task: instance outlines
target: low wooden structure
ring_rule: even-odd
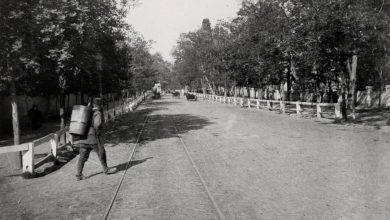
[[[18,152],[22,152],[22,169],[23,173],[34,174],[34,168],[38,167],[45,163],[49,159],[57,157],[57,152],[59,148],[65,147],[73,143],[72,136],[69,132],[69,127],[65,127],[65,128],[28,143],[23,144],[0,147],[0,154]],[[119,105],[114,105],[114,107],[104,112],[104,117],[106,122],[115,120],[115,118],[119,117],[134,110],[141,102],[145,100],[150,93],[149,92],[142,94],[134,100],[130,100],[126,101]],[[34,148],[38,146],[46,143],[50,143],[51,149],[51,153],[47,156],[34,163]]]

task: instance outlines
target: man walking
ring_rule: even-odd
[[[115,172],[115,170],[110,170],[107,165],[106,152],[103,145],[102,140],[102,130],[103,118],[101,110],[101,106],[102,100],[99,98],[94,98],[93,103],[93,107],[92,111],[93,111],[91,123],[90,123],[87,135],[81,137],[73,143],[79,146],[80,156],[77,165],[77,172],[76,176],[77,180],[82,180],[86,178],[82,173],[85,163],[88,159],[91,151],[94,150],[97,154],[102,167],[105,174],[111,174]]]

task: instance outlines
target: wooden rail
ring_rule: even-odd
[[[322,118],[323,111],[322,107],[334,107],[334,113],[336,118],[341,118],[341,111],[339,103],[320,103],[302,102],[296,101],[298,102],[289,101],[275,100],[253,99],[244,98],[238,97],[226,97],[222,96],[212,95],[197,93],[191,93],[198,97],[202,97],[203,99],[217,102],[238,105],[242,107],[255,108],[259,109],[264,108],[271,110],[273,109],[272,104],[278,104],[279,110],[284,114],[286,110],[286,105],[295,105],[295,108],[293,108],[299,116],[304,111],[303,106],[310,107],[316,107],[316,114],[318,118]]]
[[[27,173],[34,174],[34,169],[40,166],[46,162],[50,158],[57,158],[57,150],[62,147],[73,144],[72,136],[69,132],[69,127],[65,127],[65,128],[55,132],[56,133],[51,133],[41,138],[35,140],[31,142],[18,145],[14,145],[10,146],[0,147],[0,154],[7,153],[18,152],[22,152],[22,167],[23,173]],[[116,106],[105,112],[104,113],[104,117],[106,121],[114,120],[117,117],[119,117],[126,113],[133,111],[139,104],[147,98],[151,94],[148,92],[144,93],[136,99],[132,101],[125,101],[122,105]],[[50,142],[51,149],[51,153],[47,156],[40,160],[36,163],[34,163],[34,148],[40,145]]]

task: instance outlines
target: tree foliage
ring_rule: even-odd
[[[389,53],[390,20],[388,11],[384,10],[383,1],[379,0],[370,1],[366,0],[349,1],[339,0],[270,0],[254,1],[244,0],[236,18],[230,21],[221,21],[205,33],[204,25],[197,31],[182,34],[174,51],[175,63],[174,70],[182,85],[200,86],[198,83],[205,74],[216,87],[232,85],[260,88],[265,88],[270,85],[288,84],[288,91],[293,87],[301,92],[307,89],[314,91],[323,90],[325,85],[329,86],[334,85],[348,87],[351,82],[350,78],[352,57],[358,57],[357,69],[357,87],[363,90],[366,85],[379,86],[377,82],[386,80],[386,76],[390,74],[388,67]]]

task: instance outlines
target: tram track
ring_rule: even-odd
[[[145,121],[144,119],[143,125],[135,143],[132,151],[130,155],[124,171],[113,195],[108,206],[102,218],[102,220],[107,220],[114,204],[119,191],[123,183],[124,178],[131,163],[136,149],[139,143],[141,137],[149,118],[149,116],[146,116]]]
[[[192,166],[201,182],[203,187],[206,192],[208,197],[214,208],[217,214],[219,220],[223,220],[226,218],[225,217],[218,205],[218,204],[215,199],[207,185],[207,184],[194,160],[191,155],[186,144],[180,134],[180,130],[178,129],[176,124],[174,120],[173,122],[173,126],[175,130],[176,136],[179,138],[182,145],[181,145],[184,150],[186,154],[186,155],[190,161]],[[177,112],[174,113],[177,114]]]
[[[201,182],[208,196],[208,197],[213,205],[214,208],[218,216],[218,219],[222,220],[226,219],[225,218],[213,196],[210,191],[205,180],[204,179],[201,174],[190,153],[189,152],[187,146],[181,137],[177,128],[176,124],[174,124],[174,128],[176,132],[177,137],[179,138],[182,144],[182,148],[183,148],[188,158],[191,162],[191,164]]]
[[[170,120],[163,116],[161,120],[168,124],[173,129],[169,129],[172,134],[169,136],[175,137],[179,139],[180,147],[184,150],[185,156],[189,161],[190,167],[187,169],[193,169],[196,176],[195,178],[201,183],[201,186],[207,197],[204,197],[204,199],[208,198],[209,202],[211,203],[210,210],[214,210],[216,215],[216,219],[224,220],[225,218],[218,205],[215,199],[209,189],[206,182],[201,173],[199,169],[191,155],[186,144],[182,138],[180,134],[180,130],[179,126],[175,123],[175,120]],[[144,136],[146,131],[150,132],[149,123],[151,116],[147,116],[144,121],[142,128],[139,133],[138,136],[128,160],[125,171],[123,173],[120,179],[104,214],[101,219],[105,220],[109,219],[111,213],[113,215],[113,209],[112,209],[116,202],[117,197],[122,194],[120,191],[123,184],[127,169],[129,168],[134,158],[135,153],[142,139],[148,140]],[[160,128],[150,127],[153,129],[158,129]],[[158,126],[157,124],[153,126]]]

